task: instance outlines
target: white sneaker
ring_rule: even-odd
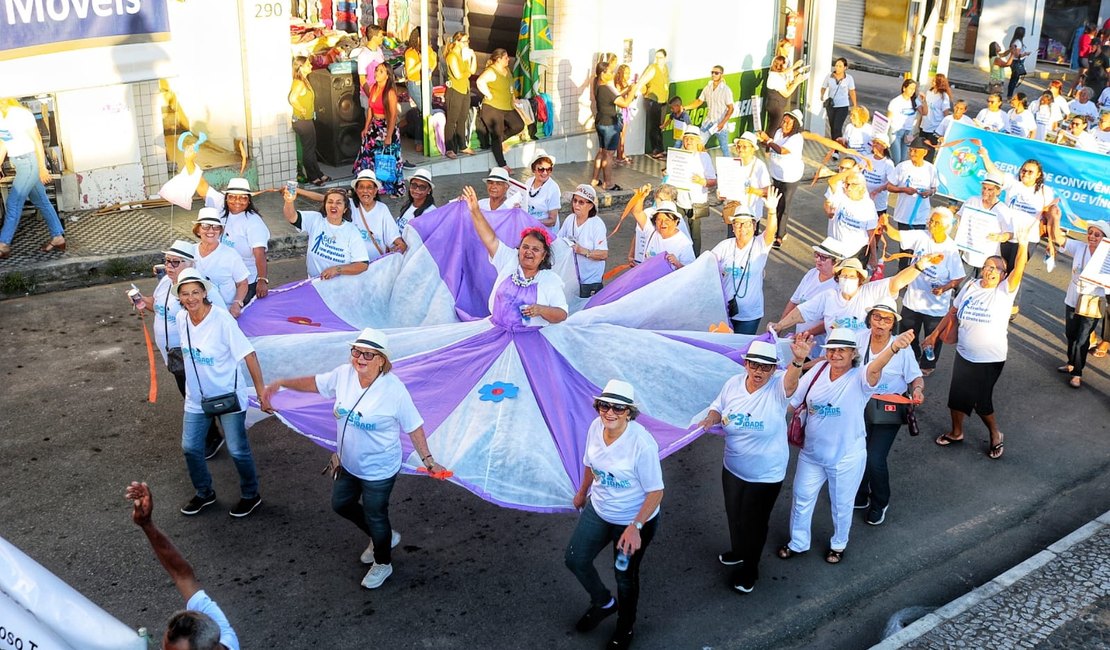
[[[374,564],[367,573],[361,582],[362,586],[368,589],[375,589],[381,586],[385,581],[393,572],[391,564]]]
[[[374,563],[373,551],[375,547],[372,540],[360,556],[360,560],[362,564],[370,565]],[[396,548],[399,544],[401,540],[401,536],[399,532],[392,529],[391,548]]]

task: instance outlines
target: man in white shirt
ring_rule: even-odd
[[[1100,114],[1100,118],[1098,128],[1094,129],[1090,132],[1094,140],[1098,143],[1099,147],[1098,151],[1103,154],[1110,155],[1110,111],[1105,111]]]
[[[735,109],[732,93],[723,79],[723,66],[717,65],[711,70],[711,79],[695,101],[683,107],[686,111],[698,108],[704,104],[708,105],[706,117],[701,126],[701,131],[705,133],[705,147],[709,149],[708,141],[715,136],[723,155],[729,156],[729,134],[728,123]]]

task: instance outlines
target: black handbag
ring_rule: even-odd
[[[1027,72],[1023,58],[1014,58],[1011,64],[1011,71],[1012,75],[1025,76]]]
[[[240,406],[237,391],[238,366],[235,370],[235,383],[232,391],[227,393],[211,397],[205,396],[195,361],[192,355],[193,345],[192,347],[189,323],[186,320],[186,332],[189,347],[191,351],[190,357],[201,395],[200,405],[205,415],[213,417],[236,412],[242,410]]]
[[[890,403],[874,398],[870,398],[866,404],[864,412],[864,417],[865,423],[875,425],[904,424],[908,405]]]

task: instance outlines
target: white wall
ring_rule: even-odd
[[[1026,69],[1031,72],[1036,66],[1036,52],[1040,37],[1044,0],[983,0],[982,13],[979,23],[975,55],[976,65],[983,70],[989,70],[990,64],[988,53],[990,43],[995,40],[1005,49],[1012,38],[1017,27],[1022,26],[1026,27],[1026,36],[1023,40],[1027,51],[1033,52],[1025,61]]]
[[[76,203],[63,205],[61,209],[80,209],[139,199],[145,197],[143,168],[140,159],[140,145],[131,85],[117,84],[96,88],[65,91],[56,93],[61,145],[65,154],[66,168],[76,172]]]

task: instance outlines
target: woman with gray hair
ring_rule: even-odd
[[[925,351],[923,358],[917,338],[923,338],[933,331],[947,312],[953,295],[952,291],[959,287],[966,274],[955,242],[949,235],[955,221],[954,214],[947,208],[937,207],[932,209],[924,231],[888,229],[887,233],[892,239],[901,243],[903,250],[911,251],[914,262],[926,256],[943,253],[944,259],[938,264],[927,267],[909,284],[903,297],[900,332],[914,331],[913,353],[918,359],[923,375],[927,377],[934,372],[942,345],[939,339],[934,347]]]

